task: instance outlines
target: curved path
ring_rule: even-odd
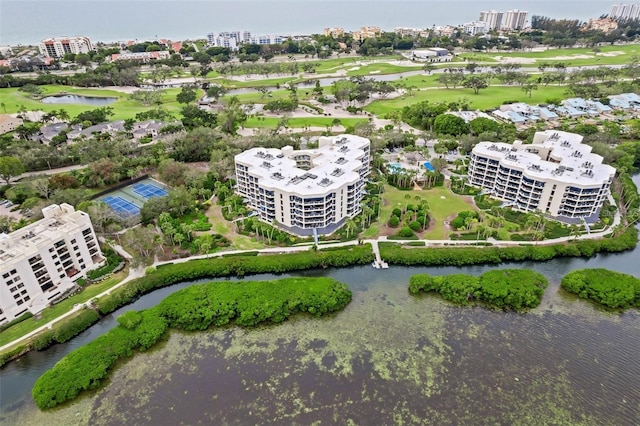
[[[275,247],[256,250],[234,250],[219,252],[213,254],[199,255],[167,261],[155,261],[152,266],[187,262],[192,260],[218,257],[227,254],[237,254],[256,251],[266,254],[282,254],[306,251],[311,249],[313,242],[289,247]],[[616,214],[612,226],[600,232],[583,235],[533,242],[517,241],[498,241],[491,239],[485,241],[496,247],[520,246],[524,244],[533,245],[548,245],[575,240],[597,239],[609,235],[615,226],[619,224],[621,219],[619,214]],[[75,305],[73,309],[31,332],[1,347],[0,352],[10,348],[50,328],[56,323],[91,305],[91,300],[87,302]],[[388,240],[397,243],[405,243],[423,241],[426,247],[461,246],[478,244],[476,240]],[[381,261],[379,251],[378,242],[387,241],[387,237],[381,237],[377,239],[355,240],[343,242],[322,244],[318,247],[344,247],[354,245],[358,245],[360,241],[364,244],[371,244],[377,261]],[[94,297],[99,298],[109,294],[116,289],[125,285],[132,280],[145,275],[145,268],[130,269],[129,275],[121,282]],[[118,247],[118,252],[124,254],[122,249]]]

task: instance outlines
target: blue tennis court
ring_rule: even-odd
[[[99,200],[106,203],[118,214],[122,216],[134,215],[138,215],[140,212],[140,208],[134,204],[120,197],[116,196],[107,196]]]
[[[157,197],[162,197],[168,195],[168,191],[155,185],[147,183],[140,183],[132,186],[134,193],[146,199]]]

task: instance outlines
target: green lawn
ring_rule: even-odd
[[[413,97],[406,96],[398,98],[385,100],[377,100],[365,107],[366,111],[380,116],[400,109],[405,106],[424,101],[435,102],[450,102],[459,99],[467,99],[472,110],[478,109],[483,110],[497,108],[506,101],[521,101],[530,104],[544,103],[547,99],[554,98],[562,99],[567,97],[564,86],[546,86],[540,85],[538,90],[533,91],[531,99],[521,90],[520,86],[491,86],[486,89],[480,90],[479,94],[474,94],[472,89],[461,88],[447,89],[442,88],[416,91]]]
[[[241,81],[228,79],[220,80],[216,83],[222,83],[224,87],[229,89],[242,88],[276,87],[278,84],[282,86],[289,82],[293,82],[296,83],[301,81],[297,75],[289,75],[289,76],[256,80]]]
[[[404,77],[404,78],[392,81],[391,84],[396,84],[402,82],[406,86],[414,86],[419,89],[423,88],[436,87],[440,87],[440,83],[437,82],[438,75],[413,75],[415,76]]]
[[[448,239],[449,231],[444,225],[444,221],[448,218],[462,211],[469,210],[476,210],[472,204],[466,202],[465,199],[471,200],[471,197],[460,196],[452,193],[446,188],[442,187],[437,187],[426,190],[416,190],[402,191],[389,185],[385,185],[385,189],[382,195],[384,203],[380,210],[380,216],[379,221],[385,223],[389,218],[394,208],[404,208],[407,202],[415,204],[415,196],[419,196],[423,199],[428,201],[429,205],[431,218],[435,221],[434,226],[428,229],[423,237],[427,239],[437,240]],[[377,236],[371,232],[364,232],[363,238],[369,238]],[[404,197],[409,194],[411,198],[408,202]]]
[[[422,69],[422,65],[410,66],[402,66],[385,63],[376,63],[363,66],[353,66],[359,68],[356,70],[348,70],[347,73],[348,76],[366,76],[378,74],[390,74],[406,72],[410,71],[414,71]]]
[[[334,58],[322,60],[319,59],[311,61],[319,64],[316,72],[320,74],[329,73],[333,73],[342,68],[351,68],[357,66],[359,62],[378,61],[385,61],[402,59],[401,55],[390,55],[388,56],[364,57],[363,56],[351,57]]]
[[[116,91],[56,85],[40,86],[43,91],[43,96],[65,93],[70,94],[101,97],[113,97],[118,99],[110,105],[114,111],[113,120],[132,118],[138,113],[156,107],[154,106],[145,106],[136,101],[129,99],[129,95]],[[97,108],[92,106],[80,104],[46,104],[32,98],[26,93],[20,91],[16,88],[5,88],[0,90],[0,97],[4,106],[3,113],[17,113],[22,105],[29,111],[38,110],[48,112],[61,109],[66,110],[72,118],[82,112]],[[177,114],[182,107],[176,100],[176,96],[181,89],[164,89],[162,96],[162,107]]]
[[[0,333],[0,346],[7,344],[16,339],[40,327],[72,309],[75,304],[83,303],[92,299],[97,295],[105,291],[119,283],[127,276],[128,270],[126,269],[99,283],[87,286],[82,292],[71,297],[53,306],[42,311],[40,319],[30,318],[15,325]]]
[[[629,63],[632,55],[640,54],[640,44],[632,44],[621,46],[607,46],[599,47],[601,53],[605,53],[598,55],[590,48],[551,49],[540,52],[495,52],[485,53],[477,52],[460,54],[460,57],[468,60],[479,62],[487,62],[496,61],[495,57],[510,58],[527,58],[536,60],[536,67],[539,63],[546,62],[552,64],[560,62],[569,63],[576,66],[591,65],[612,65]],[[553,59],[559,57],[567,57],[581,55],[591,56],[590,58],[581,59],[577,57],[566,59]],[[607,56],[605,55],[612,52],[622,52],[625,54],[614,56]]]

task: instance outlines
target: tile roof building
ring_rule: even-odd
[[[332,137],[320,137],[318,149],[296,150],[289,146],[280,149],[270,148],[254,148],[235,156],[235,163],[237,182],[236,192],[245,198],[249,207],[265,222],[274,223],[292,233],[297,235],[330,234],[343,225],[348,218],[352,218],[360,213],[366,179],[370,172],[370,140],[349,134]]]

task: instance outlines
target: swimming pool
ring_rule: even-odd
[[[435,170],[430,162],[426,162],[425,161],[424,166],[427,170],[432,172],[435,171]]]

